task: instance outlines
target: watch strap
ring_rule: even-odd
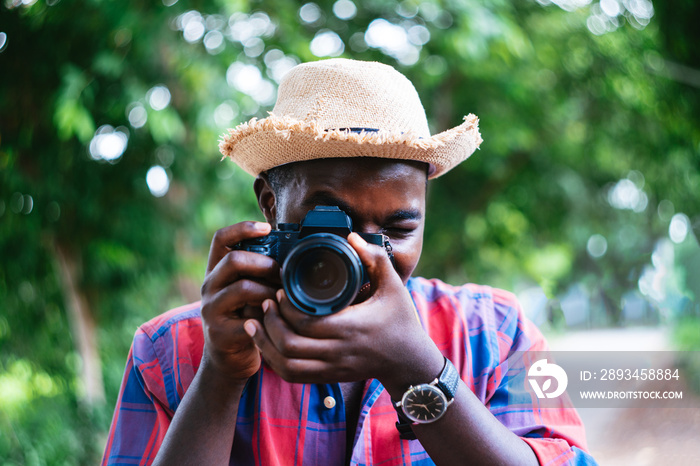
[[[401,439],[412,440],[418,439],[417,438],[411,427],[412,422],[405,414],[402,408],[398,405],[401,403],[391,400],[393,406],[397,414],[398,420],[395,424],[397,430]]]
[[[448,401],[451,401],[455,396],[459,386],[460,376],[457,370],[449,359],[445,358],[445,365],[438,379],[437,385],[445,395]]]
[[[400,438],[406,440],[416,440],[417,438],[411,427],[412,424],[410,422],[402,421],[397,421],[395,424],[397,430],[398,430]]]

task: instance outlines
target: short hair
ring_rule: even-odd
[[[268,182],[273,192],[277,195],[279,195],[282,188],[290,183],[294,177],[294,167],[298,162],[294,162],[277,166],[270,169],[266,172]]]

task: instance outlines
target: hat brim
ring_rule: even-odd
[[[274,167],[288,163],[326,158],[371,157],[424,162],[430,165],[429,179],[433,179],[445,173],[472,155],[482,142],[478,127],[478,118],[471,114],[464,117],[464,122],[458,126],[427,138],[422,138],[414,134],[377,131],[354,132],[346,130],[318,128],[313,122],[300,121],[289,117],[278,117],[274,115],[260,120],[254,119],[231,130],[220,139],[219,149],[224,156],[230,158],[249,174],[256,176]]]

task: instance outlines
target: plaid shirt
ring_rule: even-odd
[[[504,291],[470,284],[455,288],[436,280],[410,278],[408,286],[423,326],[442,353],[454,363],[465,383],[490,410],[496,418],[530,445],[542,465],[596,464],[586,452],[584,428],[576,411],[568,405],[562,409],[539,409],[528,400],[521,403],[509,392],[506,360],[510,351],[545,350],[547,344],[538,329],[525,318],[515,296]],[[198,369],[203,349],[203,337],[199,303],[168,311],[138,328],[128,359],[102,464],[150,464],[155,458],[175,411]],[[346,457],[345,410],[339,384],[292,384],[284,381],[264,364],[262,369],[249,380],[240,403],[230,465],[343,465]],[[395,425],[397,417],[388,394],[377,380],[370,380],[365,384],[351,465],[429,465],[434,464],[418,441],[400,440]],[[337,401],[332,409],[323,404],[329,395]]]

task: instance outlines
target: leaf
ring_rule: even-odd
[[[58,101],[54,116],[54,121],[59,139],[66,141],[74,135],[84,144],[88,143],[94,134],[95,130],[95,125],[92,117],[90,113],[79,101],[70,99],[62,99]]]
[[[67,65],[63,68],[62,85],[57,95],[56,106],[54,113],[54,122],[59,139],[65,141],[69,139],[74,135],[84,144],[88,143],[94,134],[95,130],[95,124],[92,116],[81,100],[88,83],[84,73],[73,65]]]
[[[551,385],[552,379],[548,379],[543,383],[542,390],[542,391],[546,393],[549,389]]]

